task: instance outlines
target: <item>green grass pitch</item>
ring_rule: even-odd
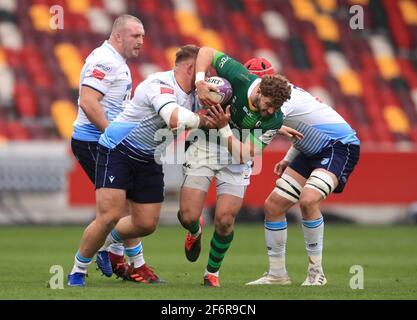
[[[147,285],[128,282],[102,276],[95,269],[95,265],[91,265],[86,288],[69,288],[66,284],[66,275],[70,271],[83,229],[82,227],[39,227],[29,226],[0,228],[1,253],[0,258],[0,299],[147,299],[156,300],[231,299],[235,300],[330,299],[417,299],[417,228],[413,226],[377,227],[329,224],[325,225],[324,269],[328,282],[328,286],[307,288],[299,286],[305,280],[307,263],[301,227],[294,224],[290,225],[288,232],[287,255],[287,267],[294,284],[288,286],[245,286],[245,283],[260,277],[267,268],[267,257],[264,245],[264,233],[262,224],[252,225],[238,224],[235,228],[235,237],[222,265],[220,277],[222,288],[206,288],[202,286],[202,278],[208,255],[209,243],[213,230],[213,226],[207,226],[204,231],[202,252],[198,262],[190,263],[185,259],[183,245],[185,233],[179,226],[160,226],[153,235],[146,238],[143,242],[146,261],[156,269],[158,275],[167,280],[166,285]],[[61,265],[64,270],[64,289],[47,289],[47,283],[53,275],[49,273],[52,265]],[[364,273],[364,289],[351,289],[349,285],[351,277],[350,268],[355,265],[363,266]]]

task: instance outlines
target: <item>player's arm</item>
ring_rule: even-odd
[[[265,133],[264,137],[258,138],[251,132],[243,143],[234,136],[228,122],[230,118],[230,106],[227,107],[225,113],[220,105],[211,106],[209,110],[209,121],[212,121],[212,125],[218,127],[220,137],[226,140],[228,149],[233,158],[240,163],[245,163],[253,159],[257,155],[261,154],[263,150],[273,138],[276,134],[278,130],[270,130]]]
[[[198,97],[201,103],[207,106],[214,105],[217,103],[210,97],[210,91],[219,91],[214,85],[210,84],[205,81],[206,75],[216,56],[217,50],[210,47],[204,47],[206,46],[200,48],[196,61],[196,74],[195,83]]]
[[[300,152],[293,146],[291,146],[291,147],[287,152],[284,158],[280,161],[274,166],[274,173],[279,177],[281,177],[283,173],[288,166],[293,160]]]
[[[108,125],[108,121],[105,116],[102,105],[100,103],[103,97],[102,93],[88,86],[81,86],[79,102],[80,106],[84,112],[91,123],[98,129],[103,132]]]
[[[304,135],[298,131],[290,127],[289,127],[282,125],[280,129],[278,130],[278,134],[288,138],[289,139],[294,142],[300,140],[304,137]]]
[[[207,117],[202,114],[192,112],[176,103],[173,102],[166,105],[160,109],[159,113],[166,123],[171,130],[177,130],[181,128],[188,129],[194,129],[200,127],[206,127],[208,123],[207,122]]]
[[[104,109],[100,102],[113,84],[117,76],[118,65],[114,61],[107,59],[103,59],[92,63],[88,63],[85,67],[85,76],[81,84],[79,104],[92,124],[94,124],[102,133],[108,125],[108,121],[104,112]]]

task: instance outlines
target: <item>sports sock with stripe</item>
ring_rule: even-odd
[[[287,221],[270,221],[264,220],[265,235],[265,239],[269,261],[269,269],[268,274],[270,274],[278,277],[287,275],[287,272],[285,264],[285,257],[287,237]]]
[[[136,246],[128,248],[125,248],[125,252],[128,258],[129,265],[133,265],[134,269],[140,267],[145,264],[145,260],[144,259],[142,243],[140,241]]]
[[[225,236],[219,235],[215,230],[211,241],[211,245],[208,262],[206,269],[206,273],[210,273],[214,274],[218,276],[218,271],[220,268],[225,255],[233,239],[234,233],[232,230],[231,234]]]
[[[323,215],[320,218],[312,220],[302,220],[302,228],[307,252],[309,259],[310,265],[314,265],[320,267],[321,267],[322,253],[323,246],[324,224]]]

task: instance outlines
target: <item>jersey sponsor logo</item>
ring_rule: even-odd
[[[92,73],[92,76],[97,79],[99,80],[103,80],[105,76],[105,75],[106,74],[101,71],[97,69],[94,69]]]
[[[222,57],[219,63],[219,68],[223,68],[224,64],[229,60],[230,60],[230,57],[229,56],[226,56]]]
[[[103,64],[96,64],[95,67],[99,68],[106,72],[108,72],[112,69],[111,68],[110,66],[107,66]]]
[[[172,88],[164,87],[160,87],[160,93],[163,94],[174,94],[174,90]]]
[[[321,162],[322,165],[325,165],[329,163],[329,158],[324,158]]]

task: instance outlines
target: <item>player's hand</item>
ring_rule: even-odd
[[[285,126],[281,126],[281,127],[278,131],[279,134],[290,139],[293,142],[295,142],[300,140],[305,137],[304,136],[303,134],[292,128]]]
[[[282,160],[276,164],[274,168],[274,173],[279,177],[281,177],[286,168],[288,167],[289,163],[289,162],[285,160]]]
[[[207,106],[211,106],[216,104],[216,100],[215,102],[210,94],[210,92],[219,92],[218,88],[213,84],[207,83],[208,82],[202,80],[196,83],[196,86],[198,98],[202,105]]]
[[[209,117],[207,115],[208,110],[205,109],[204,111],[200,111],[196,113],[199,117],[200,121],[199,127],[201,128],[212,129],[216,129],[217,127],[215,122]]]
[[[220,129],[228,125],[231,115],[230,109],[230,105],[226,107],[226,111],[224,111],[220,104],[218,104],[210,107],[207,114],[210,122],[216,128]]]

